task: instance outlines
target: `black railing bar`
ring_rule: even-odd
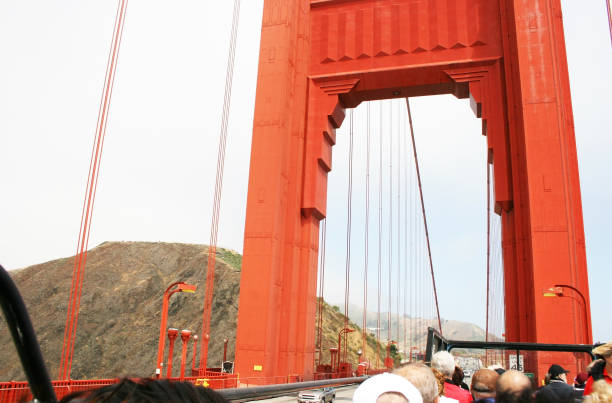
[[[30,318],[20,293],[7,271],[0,264],[0,304],[9,328],[30,388],[35,399],[41,402],[56,402],[57,400],[43,358]]]
[[[544,351],[567,352],[578,352],[587,353],[593,357],[591,350],[593,349],[593,345],[581,344],[556,344],[538,343],[516,342],[495,342],[473,341],[446,340],[447,345],[446,347],[447,351],[458,348],[487,349],[517,350],[532,351]]]
[[[234,388],[217,390],[223,397],[229,400],[237,400],[278,396],[292,392],[297,392],[302,390],[328,386],[342,386],[364,382],[370,376],[363,376],[361,377],[356,377],[332,379],[284,384],[269,385],[243,388]]]

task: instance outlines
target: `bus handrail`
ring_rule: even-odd
[[[28,382],[33,395],[35,399],[41,402],[57,402],[56,396],[48,373],[43,358],[29,315],[20,293],[7,271],[0,264],[0,304],[9,328]]]

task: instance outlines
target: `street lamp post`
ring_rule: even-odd
[[[579,295],[582,301],[584,315],[585,335],[586,339],[584,342],[585,344],[589,344],[591,337],[591,333],[588,321],[588,309],[586,299],[582,293],[576,288],[572,286],[564,284],[555,284],[553,287],[549,288],[544,291],[543,296],[548,297],[559,297],[570,296],[564,294],[563,289],[566,288],[571,290],[575,293]]]
[[[168,362],[166,370],[166,375],[167,379],[172,377],[172,373],[173,353],[174,343],[179,333],[178,329],[174,328],[169,328],[168,331],[169,345],[169,349]]]
[[[174,282],[164,292],[163,302],[161,314],[161,320],[157,359],[155,372],[158,379],[162,376],[162,369],[165,344],[165,337],[169,300],[171,295],[178,292],[194,293],[197,287],[197,286],[184,283],[185,282]]]
[[[193,351],[192,370],[192,376],[194,375],[195,371],[195,367],[197,351],[197,345],[198,335],[194,335],[193,338]]]
[[[342,335],[348,333],[354,332],[354,330],[347,327],[346,327],[342,329],[341,329],[338,335],[338,364],[337,368],[339,368],[340,361],[341,359],[341,354],[345,359],[346,357],[346,342],[345,344],[345,348],[343,352],[342,353],[341,344]]]
[[[182,330],[180,334],[182,342],[181,363],[180,377],[181,381],[183,381],[185,376],[185,370],[187,354],[187,348],[188,342],[191,337],[192,333],[191,330]]]

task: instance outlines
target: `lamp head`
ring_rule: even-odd
[[[187,284],[185,283],[181,283],[183,284],[178,284],[178,286],[177,288],[179,292],[193,293],[196,291],[197,287],[196,285]]]
[[[546,297],[559,297],[563,296],[563,291],[561,287],[551,287],[549,288],[544,290],[543,292],[543,296]]]
[[[192,333],[191,330],[182,330],[181,333],[181,338],[184,342],[188,341],[191,336]]]

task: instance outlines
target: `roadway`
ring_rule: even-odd
[[[358,385],[351,385],[349,386],[339,387],[335,388],[336,390],[336,397],[335,401],[340,403],[341,402],[351,402],[354,392]],[[297,402],[297,392],[293,392],[283,396],[267,399],[260,400],[258,401],[265,402],[263,401],[280,403],[283,402]]]

